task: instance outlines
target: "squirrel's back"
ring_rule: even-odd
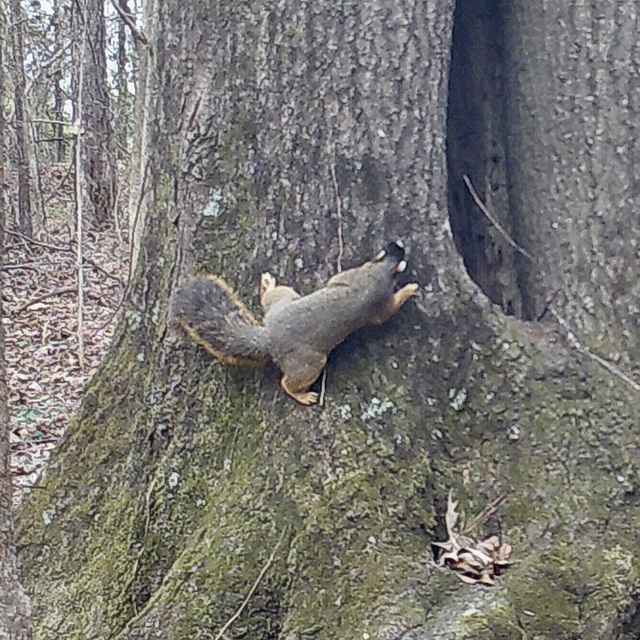
[[[403,260],[404,250],[399,246],[400,254],[388,251],[383,253],[381,258],[342,272],[331,278],[325,286],[308,295],[296,299],[266,314],[264,323],[270,335],[272,356],[279,363],[293,345],[324,353],[328,353],[353,332],[369,324],[375,324],[378,316],[383,312],[393,297],[398,263]]]
[[[177,321],[187,334],[214,356],[229,364],[257,366],[263,366],[269,358],[268,343],[264,327],[260,325],[231,288],[220,278],[213,276],[205,276],[193,280],[178,290],[175,297],[173,308],[173,314]]]

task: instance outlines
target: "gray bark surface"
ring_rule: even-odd
[[[13,95],[14,99],[16,142],[18,178],[18,213],[16,222],[22,233],[32,238],[36,220],[35,165],[33,143],[30,126],[30,119],[27,112],[26,95],[26,81],[24,51],[24,15],[19,0],[10,0],[11,19],[13,23],[10,32],[12,37],[11,68],[14,90]]]
[[[0,640],[27,640],[31,637],[30,628],[30,601],[23,588],[18,575],[14,534],[13,491],[10,469],[10,435],[4,349],[4,314],[2,298],[3,282],[0,279]],[[4,104],[7,97],[4,64],[7,54],[7,7],[5,2],[0,2],[0,103]],[[0,268],[4,262],[5,230],[7,223],[7,214],[5,186],[5,163],[3,154],[0,159]],[[0,109],[0,150],[5,148],[7,130],[4,110]]]
[[[21,563],[33,598],[37,638],[249,638],[253,640],[499,638],[597,639],[638,637],[633,616],[640,583],[637,442],[638,392],[545,326],[504,317],[467,277],[450,234],[445,149],[453,1],[399,3],[165,3],[159,6],[154,31],[157,90],[149,132],[148,216],[129,305],[109,354],[89,387],[80,412],[42,482],[21,511]],[[405,240],[409,256],[408,280],[421,283],[422,293],[383,327],[353,336],[329,359],[326,408],[301,408],[281,392],[275,368],[254,371],[225,367],[174,332],[167,317],[175,285],[196,271],[222,275],[255,311],[260,272],[266,271],[307,293],[342,268],[360,263],[396,237]],[[470,518],[503,493],[508,497],[499,512],[480,525],[481,533],[500,533],[516,550],[517,562],[492,589],[468,586],[433,562],[432,542],[444,539],[444,512],[451,487]],[[508,42],[516,44],[520,20],[511,15]],[[545,237],[534,236],[534,247],[544,247]]]
[[[104,0],[83,0],[73,5],[74,35],[75,39],[74,56],[75,62],[73,91],[75,115],[81,113],[82,134],[81,138],[82,182],[82,195],[88,217],[94,224],[101,226],[110,222],[114,213],[115,189],[115,157],[112,112],[107,75],[106,46],[106,31],[104,9]]]
[[[549,306],[572,325],[574,331],[594,349],[637,370],[640,339],[638,297],[640,292],[637,212],[640,198],[637,169],[640,152],[637,130],[640,113],[640,82],[638,78],[640,51],[637,3],[619,1],[607,3],[559,3],[552,7],[545,2],[511,2],[505,19],[510,26],[506,35],[507,56],[520,63],[511,65],[507,73],[509,157],[508,164],[514,218],[524,241],[538,259],[538,266],[524,265],[522,285],[530,317],[540,317]],[[550,45],[534,47],[535,38]]]

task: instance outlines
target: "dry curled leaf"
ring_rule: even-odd
[[[461,532],[458,528],[460,516],[457,510],[458,502],[453,500],[451,490],[448,497],[447,511],[445,515],[445,521],[448,537],[447,542],[438,542],[432,543],[440,549],[438,561],[439,565],[448,567],[455,572],[462,581],[468,584],[480,584],[491,585],[495,583],[494,578],[500,574],[501,570],[511,564],[512,547],[507,544],[503,544],[498,536],[491,536],[485,540],[477,541]]]

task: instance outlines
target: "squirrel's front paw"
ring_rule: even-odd
[[[396,292],[395,296],[397,301],[402,304],[410,298],[416,295],[420,286],[416,283],[411,283],[406,285]]]

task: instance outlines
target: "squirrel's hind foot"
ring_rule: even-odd
[[[293,387],[291,385],[291,381],[285,374],[281,380],[281,386],[286,393],[302,404],[307,406],[318,403],[319,398],[319,394],[308,390],[308,385],[297,385]]]
[[[281,380],[281,386],[287,394],[303,405],[310,405],[318,403],[319,397],[318,393],[309,391],[309,387],[317,380],[326,364],[327,358],[324,354],[308,351],[301,350],[290,354],[290,360],[284,363],[283,370],[284,375]]]
[[[319,394],[315,392],[308,391],[303,393],[289,393],[293,398],[300,403],[306,406],[317,404],[319,400]]]

